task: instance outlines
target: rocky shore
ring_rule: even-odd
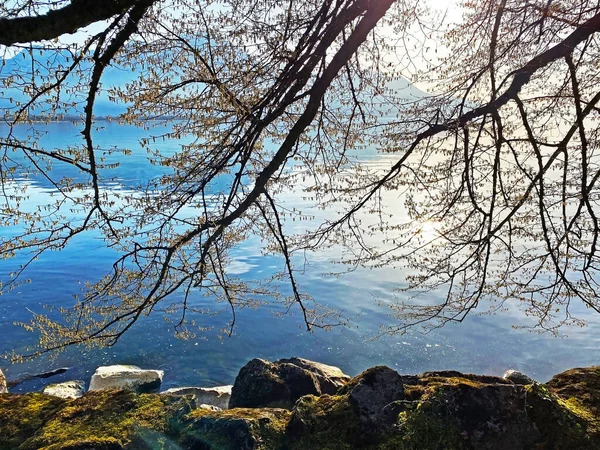
[[[452,371],[430,372],[419,375],[401,375],[388,367],[376,366],[352,378],[335,367],[299,358],[292,358],[271,362],[254,358],[241,369],[233,386],[174,388],[159,393],[163,375],[161,370],[145,370],[132,366],[111,366],[98,368],[84,394],[85,382],[76,380],[46,387],[43,393],[7,394],[5,378],[0,371],[0,450],[272,450],[348,450],[359,449],[382,450],[433,450],[462,449],[485,450],[600,449],[600,366],[567,370],[541,385],[520,372],[510,371],[503,377],[467,374]]]

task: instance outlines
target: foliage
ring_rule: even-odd
[[[28,66],[0,72],[1,83],[25,96],[4,110],[10,132],[1,138],[2,225],[24,224],[21,236],[0,240],[0,253],[7,258],[28,251],[32,259],[45,250],[63,248],[78,234],[97,230],[106,244],[121,253],[110,273],[90,286],[73,307],[65,307],[63,322],[36,315],[31,327],[40,332],[42,352],[81,342],[112,344],[143,315],[159,309],[181,314],[175,330],[185,335],[197,309],[187,300],[195,291],[230,305],[233,329],[237,308],[255,305],[274,292],[271,284],[243,282],[226,271],[230,252],[252,235],[262,238],[265,252],[282,254],[283,269],[275,279],[288,281],[292,294],[280,300],[301,309],[308,329],[339,324],[339,319],[304,295],[294,276],[296,255],[330,246],[345,248],[341,261],[351,266],[402,267],[407,275],[408,288],[412,293],[446,292],[441,302],[421,298],[391,305],[400,322],[387,330],[398,333],[415,324],[434,326],[460,320],[485,301],[494,312],[514,301],[544,330],[583,321],[572,313],[574,300],[597,312],[598,225],[596,184],[600,175],[597,158],[598,49],[596,32],[600,29],[600,4],[591,0],[563,1],[474,0],[461,4],[462,19],[441,21],[416,0],[241,1],[165,0],[121,0],[81,12],[88,0],[45,2],[19,0],[0,5],[0,42],[10,51],[22,49]],[[149,135],[142,143],[167,171],[128,197],[112,190],[102,171],[108,167],[95,143],[95,100],[102,93],[129,106],[119,120],[149,127],[149,119],[168,122],[173,130],[164,136]],[[82,142],[54,151],[38,147],[35,132],[21,140],[12,131],[17,124],[54,119],[79,108],[83,119]],[[308,225],[300,235],[290,235],[286,221],[309,218],[305,213],[287,208],[282,198],[292,189],[303,189],[313,202],[338,216]],[[48,179],[57,191],[53,202],[25,211],[24,176],[34,170]],[[84,44],[44,41],[110,17],[96,34],[90,32]],[[120,67],[136,74],[126,88],[102,89],[102,81],[108,67]],[[355,156],[368,147],[386,155],[379,170],[367,170]],[[155,139],[184,139],[180,152],[162,155]],[[57,178],[50,165],[77,168],[77,176]],[[431,94],[413,97],[405,79],[422,84]],[[183,301],[171,305],[167,297],[177,290],[185,293]],[[15,26],[25,21],[39,25],[36,33]],[[3,286],[12,287],[20,272]],[[71,220],[75,210],[83,219]]]

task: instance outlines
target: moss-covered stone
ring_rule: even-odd
[[[90,393],[79,399],[69,401],[41,394],[29,394],[21,396],[5,396],[0,401],[0,417],[5,418],[0,425],[3,432],[0,441],[0,449],[43,450],[76,450],[80,449],[107,450],[130,448],[145,448],[160,449],[160,440],[167,440],[162,437],[156,442],[146,442],[147,438],[142,432],[147,429],[159,432],[161,437],[170,431],[173,420],[185,399],[179,399],[178,402],[155,395],[138,395],[132,392],[122,391],[103,391]]]
[[[197,450],[269,450],[282,448],[287,425],[291,414],[288,410],[273,408],[237,408],[221,411],[215,411],[200,409],[194,410],[185,417],[187,425],[181,432],[179,440],[183,448]]]
[[[355,409],[350,403],[347,395],[339,395],[335,396],[325,395],[318,397],[310,395],[301,398],[296,404],[288,428],[287,443],[290,450],[314,449],[333,450],[350,450],[358,447],[361,437],[359,417]]]
[[[362,433],[359,413],[349,400],[348,394],[333,396],[304,396],[295,406],[288,430],[286,449],[293,450],[315,449],[330,450],[354,450],[358,449],[373,450],[437,450],[460,449],[463,441],[456,430],[455,424],[441,416],[433,409],[429,403],[404,405],[405,410],[397,415],[395,426],[380,434],[366,436]]]
[[[583,415],[578,414],[563,401],[542,385],[535,384],[527,387],[527,411],[529,417],[540,431],[541,438],[537,448],[544,449],[600,449],[600,442],[588,433],[588,422]]]
[[[35,435],[51,417],[67,403],[67,400],[36,393],[23,394],[25,395],[9,394],[0,395],[0,450],[14,450],[29,437]]]
[[[0,395],[0,450],[307,450],[506,450],[600,449],[600,368],[575,369],[556,376],[545,386],[534,383],[526,386],[500,382],[495,378],[449,372],[438,372],[415,376],[400,376],[389,368],[379,367],[368,370],[354,379],[336,395],[308,395],[300,398],[292,411],[272,408],[242,408],[220,411],[195,409],[192,397],[175,397],[119,391],[104,391],[89,393],[77,400],[67,400],[40,394]],[[365,422],[364,417],[381,417],[382,423]]]
[[[593,366],[586,368],[579,368],[571,369],[559,374],[555,375],[546,385],[549,390],[563,401],[564,406],[579,417],[586,421],[588,433],[596,437],[600,442],[600,366]]]
[[[459,430],[454,422],[444,414],[440,414],[437,408],[428,403],[419,403],[416,407],[410,410],[404,411],[399,414],[396,428],[381,437],[379,441],[373,446],[373,450],[445,450],[449,449],[458,450],[467,448],[467,441],[459,434]]]

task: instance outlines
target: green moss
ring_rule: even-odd
[[[187,448],[204,448],[212,450],[238,450],[242,448],[254,448],[258,450],[274,450],[282,447],[288,422],[291,414],[289,410],[270,408],[235,408],[229,410],[215,411],[200,409],[190,412],[186,417],[188,425],[181,433],[180,442]]]
[[[92,448],[123,448],[137,441],[140,430],[151,429],[161,432],[166,432],[168,428],[167,408],[159,395],[140,395],[125,391],[101,391],[90,393],[79,399],[70,402],[57,412],[32,436],[23,442],[19,448],[23,450],[55,450],[67,448],[84,448],[86,443],[93,443]],[[141,442],[138,448],[147,448]]]
[[[35,434],[46,422],[50,417],[64,406],[68,402],[65,400],[36,393],[22,395],[12,394],[0,395],[0,450],[13,450],[29,437]]]
[[[387,435],[375,446],[373,450],[444,450],[449,449],[458,450],[464,448],[464,440],[460,435],[454,423],[435,409],[431,404],[422,404],[413,410],[400,413],[396,429]]]
[[[560,398],[564,407],[568,409],[574,414],[586,422],[588,432],[600,440],[600,365],[587,368],[579,368],[571,369],[555,376],[547,383],[548,390]]]
[[[339,395],[307,396],[301,398],[293,411],[269,408],[240,408],[223,411],[193,410],[193,397],[174,397],[118,391],[92,392],[77,400],[65,400],[40,394],[0,395],[0,450],[174,450],[178,449],[227,450],[253,449],[260,450],[437,450],[475,448],[480,444],[490,448],[510,448],[520,444],[537,449],[600,449],[600,368],[571,370],[554,378],[548,385],[510,386],[469,376],[433,374],[415,379],[404,385],[405,398],[389,406],[388,411],[397,411],[395,421],[388,423],[376,432],[361,430],[360,412],[349,400],[349,390],[341,390]],[[367,371],[361,379],[366,384],[372,372]]]
[[[588,433],[590,425],[589,416],[580,409],[573,403],[563,401],[555,396],[543,385],[534,384],[527,387],[527,412],[542,434],[542,443],[539,444],[539,448],[576,449],[600,449],[600,442]]]
[[[360,431],[359,418],[350,404],[347,395],[338,395],[334,396],[324,395],[320,397],[309,395],[301,398],[296,404],[295,409],[288,428],[288,449],[293,450],[311,449],[334,450],[350,450],[355,449],[360,438]]]
[[[595,436],[600,440],[600,416],[579,399],[574,397],[572,397],[566,400],[558,400],[560,404],[581,419],[586,422],[587,432],[591,435]]]
[[[390,432],[380,434],[379,439],[371,437],[367,440],[362,436],[358,414],[352,407],[346,395],[329,396],[325,395],[320,397],[310,396],[302,397],[296,405],[288,430],[288,440],[286,449],[293,450],[315,449],[326,450],[354,450],[360,448],[367,450],[430,450],[461,449],[462,439],[451,421],[438,414],[431,404],[421,404],[410,410],[401,412],[398,416],[397,422]]]

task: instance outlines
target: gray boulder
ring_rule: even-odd
[[[228,409],[233,385],[226,385],[228,386],[204,387],[188,387],[172,388],[160,393],[163,395],[175,395],[179,396],[186,395],[193,395],[197,408],[201,405],[211,405],[216,407],[221,410]]]
[[[8,391],[6,379],[1,369],[0,370],[0,394],[4,393],[8,393]]]
[[[535,380],[534,380],[525,374],[519,371],[511,369],[505,372],[503,376],[504,379],[518,385],[527,385],[535,383]]]
[[[287,363],[295,365],[314,374],[319,382],[319,386],[323,394],[328,394],[332,395],[336,393],[339,388],[345,385],[345,383],[351,379],[351,377],[345,374],[337,367],[297,357],[286,359],[281,359],[275,362],[278,363]]]
[[[90,382],[89,391],[110,390],[108,389],[121,390],[131,390],[140,393],[156,392],[160,387],[164,373],[162,370],[143,370],[136,366],[122,365],[114,365],[112,366],[105,366],[97,368]]]
[[[52,384],[45,387],[43,391],[44,394],[66,399],[74,399],[79,398],[83,396],[85,392],[85,382],[81,380],[75,380],[56,384]]]
[[[290,409],[299,398],[305,395],[335,394],[339,388],[350,378],[338,368],[300,358],[290,358],[271,362],[260,359],[253,359],[241,369],[234,383],[229,404],[229,408],[244,407],[274,407]]]

